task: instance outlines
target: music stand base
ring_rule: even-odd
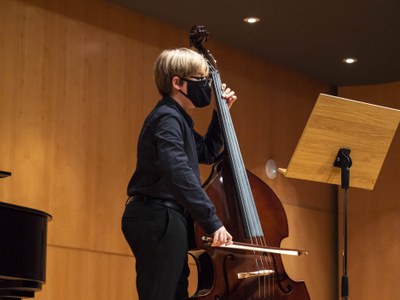
[[[349,295],[349,288],[348,281],[348,277],[347,275],[343,275],[342,278],[342,285],[341,285],[342,287],[341,296],[343,300],[347,300]]]

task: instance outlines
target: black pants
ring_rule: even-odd
[[[156,204],[132,201],[126,206],[122,221],[122,230],[126,239],[129,244],[136,259],[137,289],[140,300],[181,300],[188,297],[188,280],[189,270],[187,262],[187,250],[188,250],[186,221],[183,215],[173,209]]]

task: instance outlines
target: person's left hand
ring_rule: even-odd
[[[225,83],[223,83],[222,86],[222,92],[223,90],[222,97],[226,100],[229,110],[233,104],[237,99],[237,97],[235,94],[235,92],[228,87],[227,87]]]

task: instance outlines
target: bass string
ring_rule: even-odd
[[[214,71],[213,74],[213,81],[215,85],[215,89],[217,96],[217,102],[222,121],[224,135],[228,147],[227,151],[230,159],[236,186],[246,218],[245,219],[249,235],[255,245],[265,245],[265,241],[257,242],[255,238],[260,237],[264,237],[260,222],[248,179],[246,170],[244,166],[243,160],[240,154],[240,150],[233,126],[232,120],[226,102],[222,98],[222,86],[220,78]]]
[[[228,106],[222,96],[222,83],[218,71],[210,64],[210,72],[212,76],[213,84],[219,115],[221,119],[221,125],[225,140],[227,151],[230,161],[235,185],[239,198],[239,204],[243,210],[245,226],[250,238],[251,244],[266,246],[266,243],[253,197],[241,154]],[[259,298],[270,299],[274,298],[273,286],[274,282],[274,274],[271,275],[259,277]],[[265,255],[257,255],[253,253],[256,258],[256,264],[259,270],[270,270],[274,271],[272,260],[270,254]]]

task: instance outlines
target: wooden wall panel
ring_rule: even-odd
[[[159,98],[152,80],[152,64],[162,49],[188,45],[188,32],[143,16],[103,0],[2,0],[0,4],[0,117],[0,169],[13,172],[12,177],[0,180],[0,201],[37,208],[54,215],[49,225],[48,281],[39,295],[40,299],[132,299],[133,259],[120,231],[120,220],[126,196],[126,186],[135,165],[137,138],[144,118]],[[313,299],[328,299],[337,289],[336,283],[328,282],[337,259],[331,251],[337,247],[332,237],[336,224],[332,215],[336,213],[335,188],[323,185],[288,179],[280,176],[273,181],[265,177],[264,166],[269,157],[275,159],[280,167],[285,167],[288,163],[319,92],[333,92],[329,86],[292,70],[277,66],[211,41],[209,47],[217,58],[223,80],[236,90],[239,100],[231,110],[246,166],[273,188],[289,213],[290,237],[284,242],[294,247],[313,248],[309,257],[286,261],[292,277],[305,279]],[[195,123],[202,132],[205,128],[210,117],[210,110],[194,112]],[[315,282],[314,273],[323,272],[325,291],[319,288],[322,282]],[[306,272],[308,261],[320,263],[313,265],[313,273]],[[202,178],[207,178],[208,168],[202,168]],[[315,234],[315,226],[322,229]]]
[[[308,250],[309,254],[305,256],[296,257],[288,256],[283,257],[287,272],[293,280],[303,280],[307,278],[306,283],[311,299],[338,299],[336,290],[332,288],[337,278],[337,263],[328,263],[329,258],[337,256],[337,249],[331,245],[336,245],[337,227],[331,225],[337,222],[337,213],[316,209],[303,208],[291,205],[284,205],[288,219],[289,227],[289,239],[283,240],[282,247],[302,249]],[[326,243],[320,243],[323,239]]]
[[[48,249],[47,280],[42,291],[36,294],[35,299],[41,300],[62,299],[136,299],[135,276],[133,270],[133,258],[128,256],[112,254],[103,252],[92,251],[49,245]]]

